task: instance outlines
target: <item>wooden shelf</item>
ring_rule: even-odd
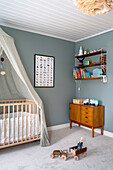
[[[83,58],[93,56],[95,55],[107,53],[106,51],[97,51],[95,52],[94,52],[82,55],[78,56],[75,56],[75,58]]]
[[[75,79],[76,80],[89,80],[98,79],[102,79],[104,77],[97,77],[93,78],[81,78],[83,79],[79,78]]]
[[[81,68],[88,67],[97,66],[101,65],[101,63],[97,63],[93,64],[94,63],[87,65],[75,66],[75,68]]]

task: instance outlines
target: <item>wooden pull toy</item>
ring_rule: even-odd
[[[87,153],[87,147],[83,147],[83,139],[81,136],[80,143],[79,141],[78,145],[74,146],[69,148],[69,152],[72,152],[69,154],[67,150],[54,150],[52,154],[51,152],[50,158],[54,159],[52,158],[56,157],[60,157],[62,160],[66,161],[68,158],[73,157],[75,161],[76,160],[79,160],[79,155],[82,155],[82,157],[86,157]]]

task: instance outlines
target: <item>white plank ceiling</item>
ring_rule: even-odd
[[[19,29],[37,33],[63,39],[65,40],[74,41],[74,42],[92,36],[96,34],[97,35],[102,32],[105,32],[113,29],[113,11],[107,14],[100,16],[88,16],[83,14],[79,11],[77,9],[74,4],[72,0],[0,0],[0,25],[6,26]]]

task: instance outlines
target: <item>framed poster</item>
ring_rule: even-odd
[[[48,56],[37,54],[35,54],[34,59],[34,87],[54,87],[54,72],[55,58],[52,56]]]

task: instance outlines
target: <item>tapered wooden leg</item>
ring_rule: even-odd
[[[70,128],[72,128],[72,121],[70,119]]]
[[[103,135],[103,125],[101,128],[101,135]]]
[[[94,137],[94,128],[92,126],[92,137]]]
[[[79,126],[80,128],[80,123]]]

